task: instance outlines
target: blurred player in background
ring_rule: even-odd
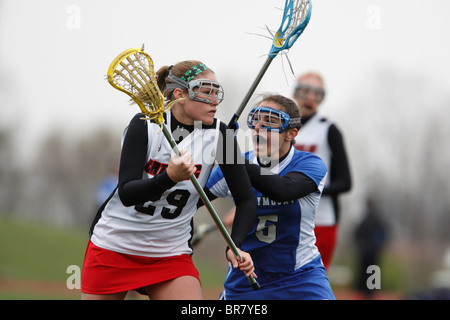
[[[253,228],[243,243],[242,249],[251,254],[261,288],[256,291],[252,290],[236,270],[230,267],[227,273],[221,298],[229,300],[242,299],[264,300],[269,299],[334,299],[318,249],[315,245],[314,224],[315,214],[324,184],[327,171],[325,164],[319,157],[307,152],[298,151],[292,145],[300,127],[300,112],[294,101],[279,95],[267,95],[248,115],[248,125],[252,129],[253,151],[244,153],[247,159],[246,168],[252,184],[257,204],[257,216]],[[210,198],[227,197],[231,195],[220,168],[215,168],[208,181],[206,192]],[[232,220],[233,212],[227,218]]]
[[[356,289],[367,299],[371,299],[374,292],[373,288],[369,288],[367,284],[368,273],[367,272],[369,266],[379,266],[382,255],[382,251],[386,244],[388,239],[388,226],[381,213],[379,210],[379,206],[373,197],[369,196],[366,201],[366,207],[364,215],[361,221],[355,228],[354,233],[354,237],[357,255],[358,263],[356,282]]]
[[[113,157],[115,158],[111,159],[108,168],[108,174],[101,180],[96,189],[95,196],[96,208],[99,209],[104,202],[105,202],[115,189],[118,183],[119,159],[118,157]]]
[[[316,214],[315,225],[315,232],[317,239],[317,246],[322,257],[323,262],[326,268],[330,266],[337,241],[338,224],[340,211],[338,197],[342,193],[351,190],[351,178],[348,160],[343,138],[341,133],[335,124],[319,113],[318,109],[325,96],[324,82],[322,78],[319,74],[313,72],[304,74],[297,79],[297,83],[294,92],[294,98],[300,109],[302,117],[302,128],[295,139],[295,148],[298,150],[311,152],[319,156],[325,163],[328,169],[328,173],[322,197]]]

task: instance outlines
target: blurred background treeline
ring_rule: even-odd
[[[359,98],[349,102],[355,109],[351,120],[342,114],[334,116],[345,134],[354,181],[354,189],[341,198],[342,215],[338,246],[330,276],[337,285],[349,286],[355,275],[355,257],[354,228],[364,215],[366,197],[375,198],[377,210],[387,223],[389,231],[389,238],[382,259],[382,288],[405,293],[435,284],[440,269],[446,269],[445,261],[450,245],[449,225],[450,187],[447,180],[450,164],[448,144],[450,135],[448,123],[450,96],[443,95],[440,99],[436,88],[431,85],[424,85],[420,79],[385,69],[374,81],[373,86],[384,93],[379,95],[361,92]],[[66,136],[62,128],[56,128],[44,137],[36,152],[21,160],[17,159],[19,152],[14,141],[20,126],[3,124],[0,130],[0,220],[6,218],[24,222],[61,228],[87,232],[96,211],[95,194],[100,181],[111,172],[111,163],[120,155],[120,142],[123,128],[102,126],[84,131],[77,137]],[[213,264],[225,270],[222,251],[217,255],[217,246],[223,242],[218,232],[207,235],[197,250],[202,259],[212,260]],[[406,92],[422,92],[421,99],[407,94],[400,97],[395,91],[403,87]],[[225,200],[215,204],[220,214],[224,214],[231,204]],[[197,218],[198,223],[213,223],[207,213],[201,211]],[[24,253],[33,249],[33,241],[22,249]],[[17,232],[14,237],[22,237],[23,233]],[[8,246],[9,242],[3,242],[0,247]],[[9,263],[3,260],[0,265]]]

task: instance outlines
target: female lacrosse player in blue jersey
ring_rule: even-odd
[[[299,109],[293,101],[280,95],[268,95],[249,113],[247,122],[252,131],[254,151],[244,153],[247,160],[246,167],[252,184],[257,203],[257,217],[253,227],[240,248],[252,256],[261,289],[254,292],[233,268],[229,268],[225,280],[221,299],[335,299],[315,243],[314,219],[327,172],[324,162],[312,153],[299,151],[293,147],[294,140],[301,126]],[[212,198],[231,196],[220,168],[215,168],[207,183],[207,194]]]

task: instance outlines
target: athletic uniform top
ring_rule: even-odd
[[[242,245],[242,250],[248,252],[252,257],[257,275],[259,270],[271,273],[291,273],[320,256],[318,250],[315,245],[314,224],[315,213],[319,202],[327,171],[324,163],[320,158],[308,152],[301,152],[292,147],[287,156],[268,172],[257,165],[257,160],[252,150],[244,155],[250,162],[247,168],[254,190],[257,202],[257,218],[252,229]],[[215,167],[207,184],[207,188],[215,197],[226,197],[230,194],[219,167]],[[244,283],[240,274],[233,269],[227,277],[225,287],[239,285],[245,288],[249,285]],[[291,183],[291,177],[296,177],[297,181]],[[296,195],[292,197],[295,190]],[[272,194],[277,194],[274,198]]]
[[[190,179],[175,183],[168,177],[166,170],[172,154],[172,148],[160,130],[160,126],[152,121],[142,120],[143,114],[137,114],[124,132],[118,186],[99,210],[91,228],[91,241],[99,247],[121,253],[150,257],[163,257],[193,253],[188,241],[192,236],[192,218],[197,209],[199,196]],[[215,119],[212,125],[188,126],[180,123],[169,113],[165,113],[165,122],[178,144],[180,150],[188,149],[197,168],[195,175],[202,188],[206,183],[217,156],[226,152],[225,148],[228,132],[226,125]],[[249,218],[256,209],[249,179],[246,174],[242,160],[241,165],[223,163],[219,164],[225,172],[234,194],[238,199],[240,210],[246,212],[245,216],[240,213],[240,228],[234,228],[231,236],[237,246],[241,244],[251,226],[253,219]],[[236,144],[234,151],[238,151]]]
[[[321,115],[317,113],[311,117],[306,119],[302,119],[302,127],[295,139],[295,148],[298,150],[312,152],[321,158],[325,163],[328,169],[328,174],[320,204],[317,210],[315,224],[319,226],[331,226],[338,223],[339,213],[338,194],[350,190],[351,186],[351,180],[349,166],[342,136],[335,124],[331,122]]]

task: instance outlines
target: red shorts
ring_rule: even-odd
[[[332,226],[316,226],[314,230],[316,238],[316,245],[321,255],[322,261],[326,269],[328,270],[328,268],[331,263],[332,257],[336,246],[337,224]]]
[[[191,256],[187,254],[168,257],[145,257],[119,253],[98,247],[89,241],[86,251],[81,280],[81,291],[90,294],[108,294],[122,292],[132,290],[136,290],[149,285],[188,275],[195,277],[200,281],[199,274],[192,261]]]

